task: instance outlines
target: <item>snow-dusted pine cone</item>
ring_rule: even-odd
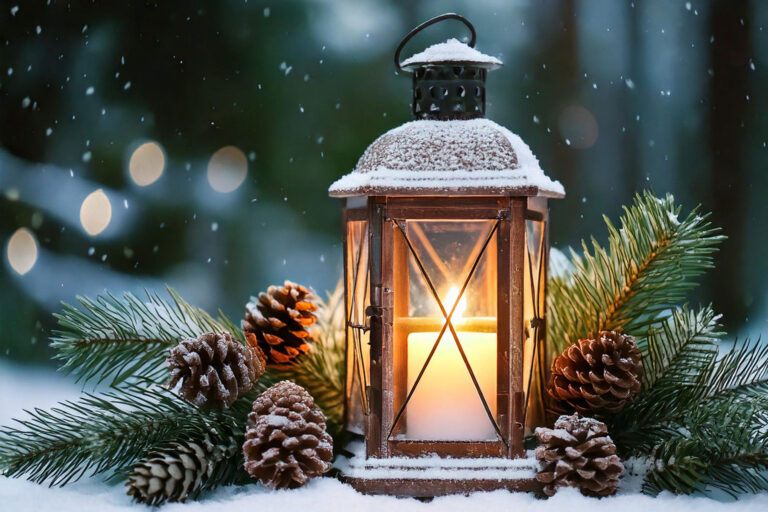
[[[317,320],[315,313],[317,309],[316,299],[310,289],[286,280],[283,286],[270,286],[266,292],[260,293],[258,297],[247,304],[245,318],[242,322],[242,328],[248,338],[255,337],[259,346],[266,357],[268,365],[284,366],[290,364],[299,356],[309,350],[312,339],[309,329]]]
[[[537,428],[535,434],[540,444],[534,452],[542,467],[535,477],[544,485],[544,493],[550,496],[554,495],[559,487],[566,486],[578,488],[586,496],[608,496],[615,493],[624,467],[620,459],[616,454],[616,447],[608,434],[606,424],[591,418],[581,418],[577,413],[571,416],[562,416],[556,421],[554,429]]]
[[[168,387],[172,388],[181,381],[180,395],[185,399],[198,407],[214,409],[228,408],[244,393],[250,390],[265,370],[263,362],[256,351],[237,341],[227,332],[202,334],[198,338],[184,340],[170,350],[167,360],[171,373]]]
[[[633,337],[615,331],[601,331],[596,339],[582,339],[571,345],[554,360],[548,388],[549,394],[561,405],[584,414],[591,414],[608,411],[617,411],[631,401],[640,390],[642,369],[641,353]]]
[[[150,505],[158,505],[167,501],[180,502],[200,491],[213,470],[215,463],[231,456],[236,452],[236,445],[224,446],[214,445],[208,437],[200,442],[180,441],[153,453],[135,464],[126,482],[127,494],[139,502]]]
[[[296,488],[306,484],[310,478],[320,476],[329,470],[333,452],[333,440],[327,432],[325,415],[314,405],[314,400],[305,389],[289,381],[282,381],[268,389],[255,400],[248,421],[243,448],[246,472],[266,486],[273,489]]]

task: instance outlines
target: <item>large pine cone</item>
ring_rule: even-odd
[[[642,369],[641,354],[633,337],[618,332],[610,331],[601,331],[596,339],[582,339],[571,345],[554,360],[547,391],[554,399],[576,411],[587,414],[619,410],[632,400],[640,390]]]
[[[242,327],[251,344],[254,337],[266,357],[268,365],[285,366],[293,362],[295,358],[310,350],[311,335],[309,329],[317,320],[315,313],[317,309],[316,298],[309,289],[286,280],[283,287],[270,286],[267,291],[262,293],[246,305],[246,315],[242,323]]]
[[[535,454],[541,465],[541,469],[536,476],[538,481],[545,484],[544,493],[550,496],[554,495],[559,487],[566,486],[579,488],[585,496],[609,496],[616,492],[619,479],[624,469],[622,462],[616,454],[616,447],[607,432],[607,426],[602,422],[589,418],[580,418],[577,413],[571,416],[562,416],[555,422],[555,429],[537,428],[535,433],[540,445],[535,449]]]
[[[314,400],[305,389],[289,381],[283,381],[268,389],[254,401],[252,411],[249,415],[243,448],[246,472],[266,486],[273,489],[296,488],[302,486],[311,478],[322,475],[329,470],[333,452],[333,440],[326,430],[326,420],[324,414],[314,406]]]
[[[237,341],[227,332],[202,334],[198,338],[184,340],[170,350],[167,360],[171,371],[168,387],[173,388],[181,380],[180,394],[183,398],[200,408],[215,409],[228,408],[243,394],[250,390],[265,370],[264,365],[257,351]]]
[[[183,502],[188,496],[197,494],[203,487],[217,462],[234,455],[237,446],[216,446],[207,437],[200,442],[180,441],[153,453],[135,464],[126,482],[127,494],[133,497],[136,501],[153,506],[169,501]]]

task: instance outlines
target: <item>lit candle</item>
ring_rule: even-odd
[[[450,330],[446,330],[408,406],[406,427],[407,437],[411,439],[434,440],[486,440],[495,438],[495,430],[486,413]],[[497,339],[495,329],[495,318],[462,319],[461,316],[466,307],[466,301],[463,297],[453,314],[452,322],[461,344],[493,416],[496,412]],[[411,332],[408,336],[407,374],[408,390],[412,386],[440,333],[439,332]],[[444,305],[448,310],[452,307],[459,291],[452,288]]]

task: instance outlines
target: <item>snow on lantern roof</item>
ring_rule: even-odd
[[[451,63],[472,64],[489,69],[494,69],[504,64],[500,60],[494,57],[486,55],[454,38],[452,38],[442,43],[436,44],[429,47],[423,51],[412,56],[401,63],[401,67],[410,69],[428,64],[446,64]]]
[[[547,177],[540,167],[537,159],[520,137],[494,122],[484,118],[465,120],[419,120],[406,123],[382,135],[369,146],[359,160],[354,170],[331,185],[328,195],[336,197],[383,195],[495,195],[565,197],[563,186]]]

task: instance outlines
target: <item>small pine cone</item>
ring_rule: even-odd
[[[288,366],[299,356],[309,350],[312,339],[309,329],[318,319],[314,313],[317,309],[316,299],[311,290],[286,280],[283,287],[270,286],[266,292],[260,293],[258,297],[246,305],[246,314],[241,327],[249,339],[255,338],[267,359],[267,364],[274,366]]]
[[[616,454],[616,447],[607,432],[607,425],[592,418],[581,418],[577,413],[571,416],[562,416],[556,421],[554,429],[537,428],[535,434],[540,444],[534,452],[542,467],[536,476],[538,481],[544,484],[544,493],[550,496],[554,495],[560,486],[577,487],[586,496],[602,497],[615,494],[624,467],[620,459]]]
[[[250,390],[266,369],[257,352],[235,340],[227,331],[222,333],[205,333],[194,339],[184,340],[171,349],[167,358],[171,373],[168,387],[173,388],[181,380],[180,394],[184,399],[201,408],[212,409],[228,408],[243,394]]]
[[[198,493],[211,473],[217,460],[234,455],[235,446],[215,446],[210,439],[206,438],[200,442],[180,441],[166,448],[154,452],[134,465],[126,483],[127,494],[139,502],[150,505],[159,505],[167,501],[182,502],[189,496]]]
[[[266,486],[273,489],[296,488],[302,486],[311,478],[322,475],[329,470],[333,452],[333,440],[326,430],[326,420],[324,415],[314,404],[314,400],[305,389],[289,381],[283,381],[268,389],[254,401],[252,411],[249,415],[243,448],[246,472]]]
[[[581,413],[588,414],[619,410],[632,400],[640,390],[642,369],[641,354],[633,337],[618,332],[610,331],[601,331],[596,339],[582,339],[571,345],[554,360],[548,387],[549,395],[563,405]]]

